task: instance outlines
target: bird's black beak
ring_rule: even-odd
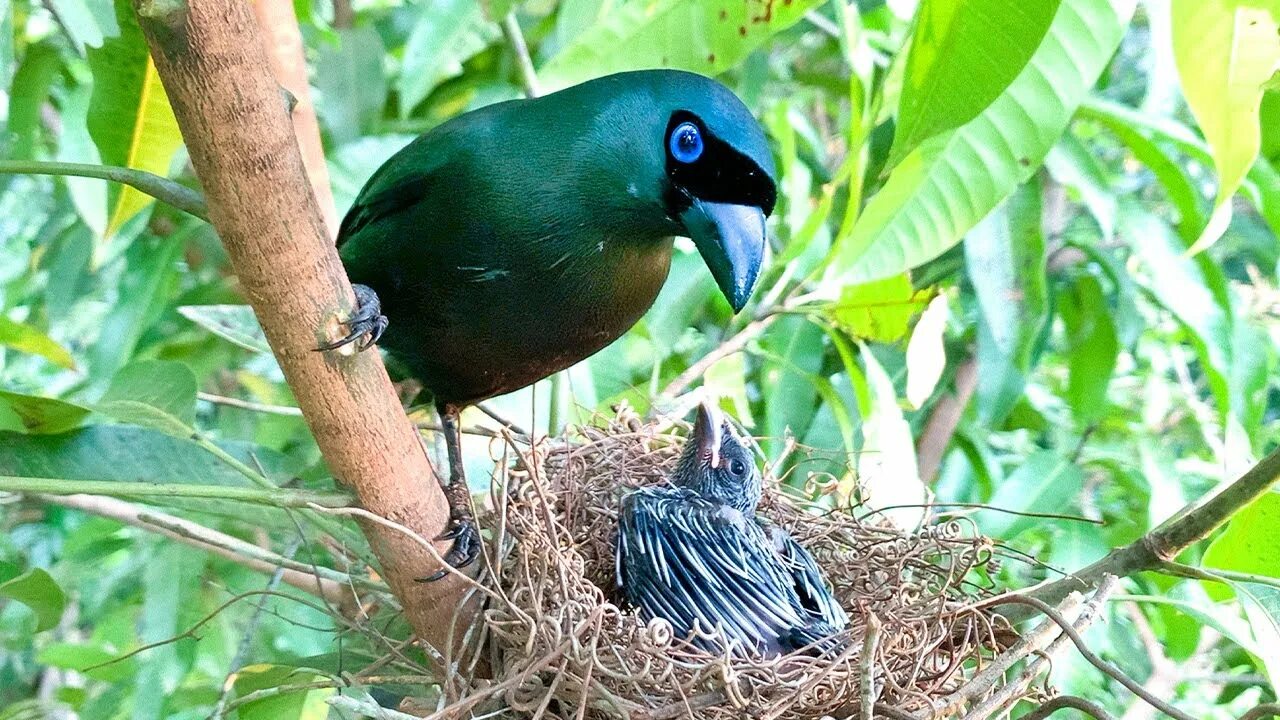
[[[751,294],[763,259],[765,240],[765,214],[761,208],[749,205],[709,202],[695,198],[689,208],[682,213],[680,219],[710,270],[719,288],[736,313],[742,310]]]
[[[723,422],[717,409],[705,401],[698,405],[692,436],[690,441],[696,444],[700,456],[709,458],[711,467],[717,467],[720,460]]]

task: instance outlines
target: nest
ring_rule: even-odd
[[[831,510],[794,498],[769,477],[759,513],[791,532],[816,557],[850,618],[848,647],[837,657],[789,656],[767,660],[708,654],[673,636],[669,625],[659,620],[647,625],[615,597],[613,544],[618,498],[627,490],[664,481],[684,442],[679,433],[623,415],[601,428],[581,428],[575,440],[535,451],[518,449],[521,460],[495,477],[498,574],[489,580],[491,595],[484,616],[495,683],[505,688],[501,702],[515,711],[548,717],[659,720],[666,718],[755,718],[779,720],[869,716],[859,710],[874,703],[877,717],[929,716],[999,650],[1009,628],[974,603],[986,594],[975,582],[976,570],[992,561],[991,543],[960,521],[943,522],[912,536],[859,518],[851,508]]]

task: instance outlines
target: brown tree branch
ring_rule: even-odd
[[[151,509],[144,509],[130,503],[113,498],[91,495],[37,495],[42,502],[76,509],[94,515],[107,518],[160,535],[266,574],[282,571],[280,580],[288,585],[323,598],[345,614],[359,601],[346,583],[331,577],[319,577],[304,564],[265,550],[239,539],[181,518]],[[335,576],[343,575],[334,571]]]
[[[261,30],[273,74],[279,85],[290,93],[296,100],[291,113],[295,135],[306,171],[330,237],[337,237],[338,218],[330,185],[317,117],[312,100],[302,38],[292,0],[254,0],[252,4]]]
[[[1064,578],[1040,586],[1026,593],[1029,597],[1052,604],[1058,602],[1074,591],[1084,592],[1094,587],[1107,575],[1126,577],[1141,572],[1159,570],[1193,544],[1203,539],[1229,520],[1235,513],[1265,493],[1280,480],[1280,450],[1275,450],[1238,479],[1199,502],[1188,506],[1161,525],[1126,546],[1112,550],[1106,557]],[[1012,621],[1017,622],[1031,616],[1035,611],[1028,608],[1010,608],[1003,613]]]
[[[419,438],[405,416],[377,352],[320,354],[312,349],[339,334],[341,321],[352,312],[353,296],[312,191],[288,115],[270,68],[258,26],[247,4],[214,0],[134,0],[135,9],[204,191],[211,220],[226,248],[234,269],[331,471],[354,490],[365,508],[429,538],[439,536],[447,521],[447,504]],[[414,581],[437,571],[439,563],[416,542],[380,526],[363,525],[384,574],[418,636],[437,648],[449,646],[448,620],[463,601],[464,584],[450,578],[425,586]]]

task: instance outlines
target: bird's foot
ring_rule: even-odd
[[[347,335],[335,341],[321,345],[315,350],[326,351],[337,349],[365,338],[357,347],[357,351],[364,351],[376,343],[381,337],[388,325],[388,320],[381,312],[380,300],[375,292],[367,286],[353,283],[352,287],[356,300],[356,308],[352,316],[343,323],[350,331]]]
[[[453,544],[446,553],[443,559],[446,564],[455,569],[460,569],[471,565],[479,556],[481,549],[481,538],[474,519],[469,512],[452,514],[449,526],[436,540],[453,540]],[[430,576],[418,582],[433,582],[446,576],[450,571],[446,568],[442,568]]]

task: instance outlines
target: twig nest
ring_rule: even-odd
[[[856,716],[865,692],[882,707],[928,715],[936,703],[962,685],[976,665],[998,648],[991,613],[971,607],[980,594],[971,572],[991,560],[991,543],[957,522],[937,524],[914,536],[859,520],[851,509],[821,509],[791,497],[768,478],[759,513],[787,530],[814,554],[851,619],[847,649],[835,657],[786,656],[770,659],[708,654],[675,636],[666,621],[641,622],[633,610],[621,605],[615,591],[613,546],[619,497],[631,489],[664,481],[684,441],[679,434],[623,416],[600,428],[587,428],[548,449],[517,448],[521,461],[497,478],[497,508],[491,523],[497,535],[499,576],[489,581],[496,596],[485,611],[495,683],[509,688],[502,700],[515,709],[547,717],[658,720],[666,718],[754,718],[782,720]]]

